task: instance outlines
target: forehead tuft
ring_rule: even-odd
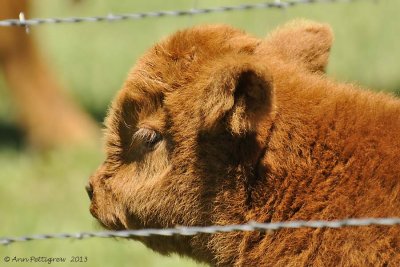
[[[151,94],[155,90],[159,92],[172,91],[194,80],[198,75],[204,65],[209,64],[215,59],[230,54],[252,54],[256,48],[260,41],[256,38],[248,35],[242,31],[225,25],[202,25],[204,26],[194,27],[180,31],[166,38],[151,48],[137,63],[131,72],[126,83],[128,88],[147,88]]]
[[[256,39],[249,36],[242,31],[226,25],[207,25],[205,26],[194,27],[185,30],[179,31],[163,41],[154,46],[151,52],[159,56],[173,61],[176,60],[189,58],[194,55],[198,57],[207,57],[203,59],[211,59],[222,54],[229,52],[249,52],[254,50],[257,43]]]

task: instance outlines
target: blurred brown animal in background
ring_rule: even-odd
[[[0,65],[4,71],[6,80],[10,87],[14,102],[18,109],[21,126],[24,130],[31,145],[37,148],[47,148],[74,143],[80,143],[89,142],[97,137],[97,127],[94,121],[77,106],[64,92],[64,91],[54,78],[44,62],[31,35],[26,35],[24,27],[0,27]],[[28,1],[21,1],[1,0],[0,19],[18,18],[19,13],[22,12],[28,17],[30,10]]]
[[[241,224],[251,221],[263,222],[400,216],[400,101],[389,95],[364,91],[353,85],[334,82],[325,76],[324,72],[333,37],[329,26],[305,21],[295,21],[275,31],[263,41],[228,26],[202,26],[180,31],[156,45],[139,60],[115,100],[106,121],[106,160],[91,178],[87,189],[91,200],[91,212],[107,229],[124,229]],[[400,227],[369,226],[357,228],[325,229],[283,229],[271,233],[241,232],[165,237],[136,237],[150,248],[163,254],[176,253],[217,266],[400,266]]]

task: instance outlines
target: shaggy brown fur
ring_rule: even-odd
[[[28,35],[25,32],[25,28],[19,27],[0,27],[0,66],[4,71],[5,77],[9,84],[15,105],[16,105],[21,125],[24,130],[31,145],[37,148],[46,148],[62,144],[69,144],[77,142],[87,142],[98,137],[97,127],[91,119],[65,95],[62,88],[53,77],[45,64],[32,38],[32,34]],[[27,1],[0,0],[0,19],[18,18],[19,12],[23,11],[27,17],[30,13],[30,9]]]
[[[298,20],[279,29],[261,41],[229,26],[201,26],[178,32],[155,46],[139,60],[113,104],[106,122],[107,158],[90,180],[91,213],[108,229],[133,229],[153,227],[196,226],[238,224],[250,221],[267,222],[320,219],[327,220],[348,218],[400,216],[400,101],[392,96],[364,91],[353,85],[336,83],[323,75],[332,41],[332,34],[329,26]],[[150,237],[136,238],[152,249],[164,254],[175,253],[217,266],[400,266],[400,227],[375,227],[332,229],[287,229],[269,233],[241,232],[185,237]]]

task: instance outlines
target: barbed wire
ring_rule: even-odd
[[[10,19],[0,20],[0,26],[7,27],[16,26],[20,26],[24,27],[45,24],[77,23],[86,22],[100,22],[105,21],[109,22],[127,20],[137,20],[152,17],[159,17],[180,16],[195,15],[211,13],[234,11],[242,10],[263,9],[277,8],[282,9],[299,5],[308,4],[323,3],[346,2],[350,2],[361,1],[359,0],[282,0],[275,0],[272,2],[264,2],[252,4],[244,4],[233,6],[227,6],[204,8],[195,8],[187,10],[156,11],[135,13],[123,14],[109,14],[105,16],[77,17],[55,18],[38,18],[26,19],[22,12],[18,19]]]
[[[182,227],[163,229],[145,229],[135,230],[113,231],[88,232],[70,233],[43,234],[27,236],[13,237],[0,237],[0,244],[7,245],[17,242],[24,242],[37,240],[56,239],[74,239],[99,238],[127,238],[131,237],[166,236],[180,235],[185,236],[190,236],[198,234],[209,234],[224,233],[238,231],[272,231],[284,229],[317,228],[333,228],[354,227],[377,226],[396,226],[400,225],[400,218],[370,218],[348,219],[327,221],[323,220],[303,221],[293,221],[265,223],[250,222],[246,224],[219,226],[217,225],[201,227]]]

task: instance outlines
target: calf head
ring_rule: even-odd
[[[293,65],[305,71],[321,71],[325,66],[331,39],[330,28],[317,24],[298,22],[279,29],[264,41],[227,26],[202,26],[178,32],[155,46],[143,56],[132,70],[113,103],[106,120],[106,148],[107,158],[90,180],[91,212],[107,229],[133,229],[153,227],[174,227],[178,225],[197,226],[215,224],[244,223],[247,219],[246,214],[251,208],[251,183],[260,176],[259,163],[264,154],[269,132],[276,116],[274,75],[275,65],[284,64]],[[190,255],[201,260],[209,260],[206,236],[190,238],[186,237],[148,237],[139,239],[150,247],[162,253],[176,252]]]

